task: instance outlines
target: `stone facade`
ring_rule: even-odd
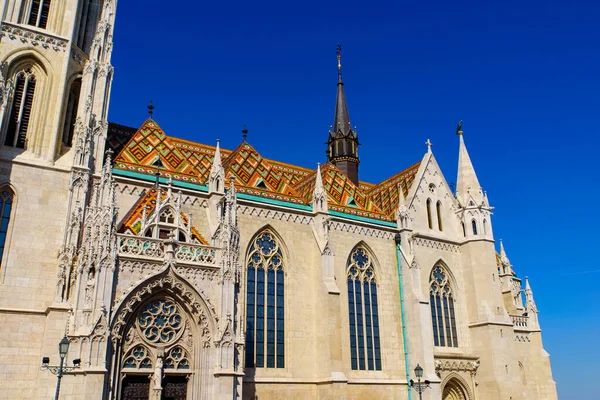
[[[50,357],[50,365],[58,365],[57,343],[65,336],[71,341],[64,365],[81,364],[62,378],[60,396],[65,399],[185,398],[190,399],[312,399],[410,399],[414,366],[421,365],[431,386],[423,394],[423,399],[557,399],[548,356],[543,347],[537,309],[529,282],[518,279],[502,245],[496,252],[488,197],[481,189],[459,128],[459,162],[456,194],[449,187],[429,147],[421,162],[377,185],[358,181],[357,131],[351,129],[341,75],[341,56],[338,51],[338,95],[335,120],[329,135],[330,162],[313,170],[264,159],[245,141],[234,152],[168,137],[150,117],[139,130],[107,124],[112,69],[110,59],[117,0],[93,1],[7,0],[1,9],[0,42],[0,185],[3,247],[0,264],[0,398],[48,398],[55,393],[56,377],[41,366],[41,357]]]

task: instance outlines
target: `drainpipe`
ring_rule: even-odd
[[[401,264],[401,233],[396,233],[394,237],[396,248],[397,269],[400,300],[402,332],[404,353],[405,363],[406,377],[408,392],[408,400],[412,400],[412,391],[409,383],[410,381],[409,357],[407,339],[406,333],[405,312],[404,302],[403,283]]]

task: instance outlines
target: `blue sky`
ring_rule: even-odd
[[[594,2],[521,1],[485,2],[478,1],[364,2],[190,2],[167,8],[162,1],[150,0],[143,2],[119,2],[113,59],[115,74],[109,120],[138,127],[147,116],[146,106],[151,98],[156,106],[155,119],[169,135],[212,144],[219,138],[225,148],[233,149],[240,143],[242,126],[248,124],[248,140],[263,156],[310,167],[324,161],[327,132],[333,121],[336,81],[335,44],[342,43],[345,87],[352,123],[358,126],[361,149],[360,178],[376,183],[423,158],[428,137],[449,183],[456,181],[458,141],[454,131],[457,121],[463,118],[466,143],[482,185],[495,208],[494,224],[495,238],[503,238],[509,256],[519,276],[529,275],[539,310],[545,347],[549,352],[561,399],[588,399],[599,371],[597,347],[592,345],[600,334],[598,285],[590,282],[600,273],[600,268],[591,250],[598,247],[596,200],[599,194],[597,157],[600,101],[600,28],[600,5]]]

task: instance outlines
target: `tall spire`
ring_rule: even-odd
[[[483,199],[483,193],[466,147],[463,136],[462,125],[462,119],[457,126],[456,133],[459,137],[460,142],[459,147],[458,174],[457,181],[456,196],[463,206],[468,200],[470,195],[479,205]]]
[[[349,135],[352,131],[345,95],[344,90],[344,86],[342,78],[341,53],[341,46],[338,44],[336,52],[337,53],[338,69],[338,77],[337,90],[336,105],[333,128],[331,133],[334,135],[340,132],[344,135]]]
[[[358,186],[358,167],[359,163],[358,152],[358,137],[356,128],[352,129],[344,90],[344,84],[342,78],[341,51],[341,47],[339,43],[336,50],[338,70],[338,75],[336,105],[334,116],[334,122],[330,129],[327,143],[328,147],[328,160],[338,167],[354,184]]]

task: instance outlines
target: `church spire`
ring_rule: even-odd
[[[336,105],[334,116],[334,122],[330,129],[327,145],[328,160],[339,168],[354,184],[358,186],[358,167],[359,163],[358,152],[358,137],[356,128],[352,129],[344,90],[344,84],[342,78],[341,51],[341,47],[338,43],[337,49],[338,75]]]
[[[461,204],[464,206],[471,195],[479,205],[483,199],[483,193],[466,147],[463,136],[462,125],[462,119],[457,126],[456,134],[459,136],[460,143],[459,150],[458,173],[456,195]]]

